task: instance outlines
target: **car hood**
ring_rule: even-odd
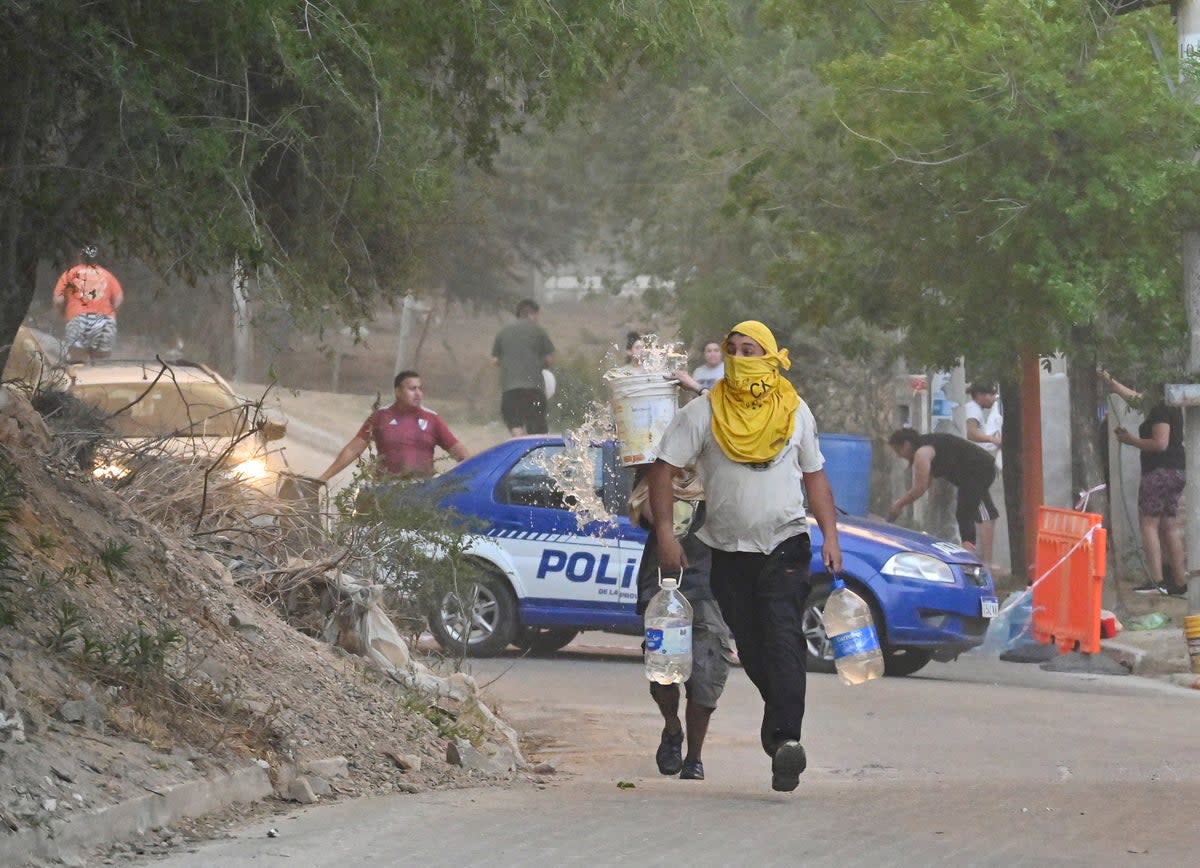
[[[856,553],[876,553],[880,564],[898,551],[909,551],[930,555],[951,563],[960,564],[980,564],[976,555],[955,543],[943,540],[929,534],[901,527],[880,520],[840,514],[837,521],[843,549],[852,548],[847,543],[847,537],[858,541],[862,544],[853,546]],[[815,527],[815,521],[810,527]]]

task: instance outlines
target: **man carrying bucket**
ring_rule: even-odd
[[[724,341],[724,374],[709,394],[682,407],[665,430],[649,475],[650,503],[663,574],[681,571],[687,560],[672,527],[673,476],[691,464],[698,469],[707,499],[707,518],[697,537],[712,549],[711,589],[734,635],[743,667],[765,701],[760,734],[764,750],[772,757],[772,788],[781,791],[794,791],[807,762],[800,740],[805,700],[807,648],[800,620],[809,593],[811,552],[804,495],[824,535],[822,561],[832,574],[842,567],[832,491],[824,471],[814,416],[782,373],[791,367],[787,351],[778,349],[773,333],[762,322],[746,321],[735,325]]]

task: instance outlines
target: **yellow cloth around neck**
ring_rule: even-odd
[[[794,432],[795,412],[801,401],[793,386],[779,371],[791,368],[787,349],[780,350],[769,328],[757,321],[744,321],[730,331],[751,337],[766,351],[766,355],[757,357],[735,356],[726,352],[724,358],[724,378],[716,383],[709,394],[712,411],[712,429],[714,437],[728,458],[738,463],[762,463],[772,460],[783,448]]]

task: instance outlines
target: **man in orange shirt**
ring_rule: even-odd
[[[53,305],[66,319],[65,334],[69,362],[79,362],[109,357],[116,338],[116,312],[123,301],[123,290],[116,278],[108,271],[96,264],[97,246],[88,244],[81,251],[82,262],[66,271],[59,279],[54,290]]]

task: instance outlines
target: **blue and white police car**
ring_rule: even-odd
[[[561,436],[535,435],[509,440],[468,459],[425,485],[440,504],[472,519],[480,528],[471,549],[486,576],[460,597],[449,597],[430,616],[430,630],[443,647],[465,647],[472,656],[493,656],[514,644],[540,654],[560,649],[584,629],[639,634],[642,624],[635,610],[637,571],[647,533],[624,518],[579,528],[561,490],[547,470],[552,454],[565,448]],[[841,514],[838,524],[844,562],[843,578],[872,606],[889,676],[913,674],[931,659],[948,660],[981,643],[998,605],[991,576],[974,554],[950,542],[878,521]],[[822,611],[832,581],[820,561],[821,537],[814,521],[812,525],[814,590],[803,614],[811,671],[833,671],[832,653],[823,628]],[[622,468],[613,442],[590,446],[593,488],[611,513],[620,514],[629,490],[629,471]]]

